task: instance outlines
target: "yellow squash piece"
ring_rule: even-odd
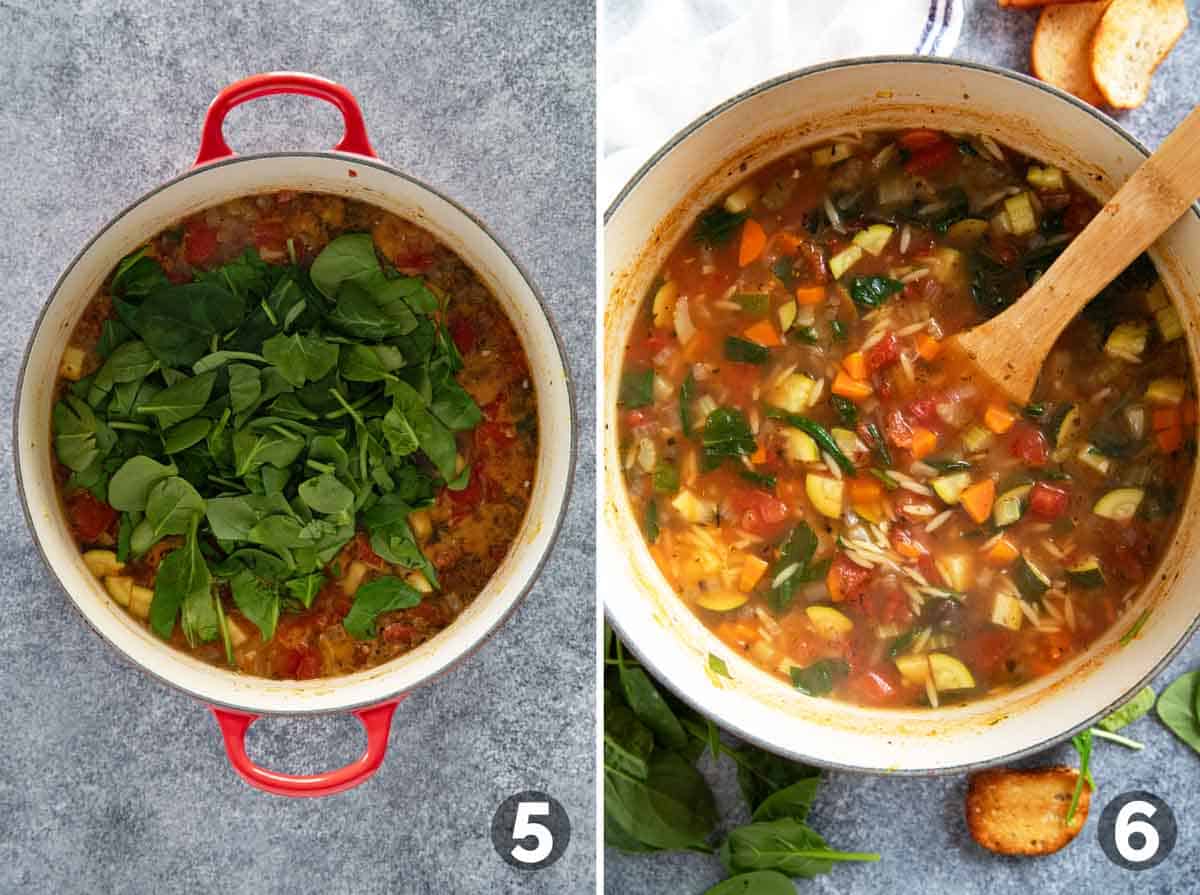
[[[739,608],[747,602],[749,598],[748,594],[739,592],[722,590],[705,593],[696,599],[696,603],[700,606],[711,611],[726,612]]]
[[[836,640],[841,639],[851,632],[854,626],[852,620],[841,612],[831,607],[822,605],[813,605],[806,608],[805,612],[810,622],[821,637],[827,640]]]
[[[942,653],[935,652],[930,654],[928,658],[934,684],[939,692],[967,689],[975,688],[975,681],[967,666],[955,657]]]

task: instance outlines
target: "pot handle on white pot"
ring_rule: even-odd
[[[265,96],[280,94],[298,94],[320,99],[335,105],[343,115],[344,133],[335,150],[376,158],[368,138],[361,110],[353,95],[344,86],[327,79],[301,72],[270,72],[251,76],[227,86],[216,97],[210,105],[203,122],[200,147],[193,166],[198,166],[223,158],[231,157],[235,154],[225,141],[223,134],[223,123],[228,112],[242,103]]]
[[[338,769],[313,775],[290,775],[269,770],[256,765],[249,757],[245,748],[245,735],[260,715],[210,706],[222,733],[228,757],[233,769],[251,786],[273,794],[292,797],[313,797],[331,795],[360,785],[377,771],[386,753],[392,718],[398,704],[406,696],[402,696],[352,712],[363,725],[367,740],[366,750],[355,762]]]

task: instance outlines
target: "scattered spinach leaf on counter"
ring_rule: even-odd
[[[643,854],[661,850],[680,849],[712,854],[717,815],[712,789],[694,765],[704,754],[732,759],[752,822],[730,831],[718,853],[731,877],[710,890],[708,895],[783,895],[794,891],[790,876],[809,877],[830,871],[836,861],[878,861],[879,855],[836,851],[805,823],[820,782],[819,771],[746,745],[735,747],[723,743],[716,726],[658,687],[606,625],[604,633],[604,754],[605,844],[626,852]],[[714,673],[729,677],[723,661],[710,653],[707,664]]]
[[[1155,691],[1147,685],[1141,689],[1132,699],[1098,722],[1096,726],[1107,732],[1114,733],[1148,713],[1155,705]]]
[[[1073,822],[1085,781],[1094,794],[1096,786],[1090,771],[1090,761],[1093,744],[1092,730],[1088,729],[1072,737],[1071,743],[1078,753],[1080,758],[1080,766],[1075,788],[1065,818],[1065,825],[1070,826]]]
[[[1191,671],[1182,675],[1169,685],[1158,698],[1156,709],[1159,718],[1177,737],[1194,750],[1200,753],[1200,671]]]

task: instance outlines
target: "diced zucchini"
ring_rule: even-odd
[[[819,474],[808,473],[805,480],[806,494],[816,510],[828,518],[839,518],[842,512],[844,488],[844,484],[842,480]]]
[[[781,435],[784,440],[784,454],[788,460],[794,463],[806,463],[817,462],[820,458],[819,449],[814,439],[806,433],[790,427],[781,431]]]
[[[828,606],[820,605],[807,606],[805,612],[810,622],[821,637],[827,640],[837,640],[843,638],[852,631],[854,626],[851,619],[838,610]]]
[[[1049,425],[1049,434],[1054,441],[1054,445],[1058,448],[1064,448],[1075,440],[1082,428],[1083,423],[1082,416],[1078,407],[1072,404],[1066,404],[1057,410]]]
[[[1174,307],[1169,306],[1155,312],[1155,319],[1164,342],[1169,342],[1182,337],[1185,332],[1177,312]]]
[[[1145,393],[1145,400],[1152,404],[1165,405],[1178,405],[1184,397],[1186,386],[1183,380],[1174,378],[1158,378],[1150,382]]]
[[[767,392],[766,397],[767,402],[781,409],[791,413],[800,413],[811,406],[811,402],[817,383],[812,377],[802,373],[791,373],[778,382]]]
[[[981,451],[987,448],[993,440],[993,434],[986,427],[974,424],[965,431],[962,436],[962,441],[965,448],[968,453],[973,453]]]
[[[723,204],[726,211],[734,214],[738,214],[748,209],[759,196],[759,189],[752,184],[745,184],[726,197]]]
[[[795,322],[797,315],[797,306],[795,301],[789,301],[780,306],[778,310],[778,315],[780,327],[782,333],[787,333]]]
[[[956,248],[967,249],[974,247],[987,233],[989,226],[987,221],[976,218],[967,218],[951,225],[946,232],[947,241]]]
[[[100,579],[117,574],[124,570],[125,564],[119,561],[114,551],[93,549],[84,552],[82,556],[85,564],[91,573]]]
[[[129,609],[133,614],[143,619],[148,619],[151,605],[154,595],[153,589],[141,586],[135,584],[132,588],[130,596]]]
[[[134,580],[130,577],[114,575],[104,578],[104,585],[106,590],[115,602],[124,607],[129,607]]]
[[[939,692],[975,688],[975,682],[972,674],[965,664],[955,657],[943,653],[935,652],[929,654],[928,659],[934,684]]]
[[[1104,575],[1098,560],[1095,556],[1090,556],[1079,564],[1067,569],[1067,575],[1074,584],[1080,587],[1088,589],[1102,588],[1106,583]]]
[[[862,247],[852,244],[831,258],[829,262],[830,272],[835,279],[839,279],[863,257]]]
[[[1093,512],[1101,517],[1117,521],[1127,521],[1135,515],[1144,497],[1144,491],[1137,488],[1120,488],[1109,492],[1100,498],[1094,506]]]
[[[1125,322],[1116,326],[1110,334],[1105,343],[1104,350],[1110,356],[1132,363],[1140,363],[1146,346],[1148,334],[1148,325],[1142,322]]]
[[[852,458],[856,454],[865,452],[866,448],[855,432],[841,427],[835,427],[831,429],[831,434],[842,453]]]
[[[1030,560],[1023,554],[1013,566],[1011,574],[1014,582],[1023,598],[1027,600],[1038,600],[1050,588],[1050,578]]]
[[[718,590],[704,593],[696,599],[696,603],[700,606],[711,611],[724,612],[731,611],[740,607],[750,599],[748,594],[730,590]]]
[[[904,655],[896,657],[894,661],[904,681],[911,684],[924,685],[929,678],[930,673],[929,658],[925,655]]]
[[[82,349],[72,345],[67,347],[64,351],[60,362],[59,373],[63,378],[73,381],[77,381],[83,377],[86,357],[86,352]]]
[[[930,484],[937,495],[947,504],[955,504],[959,502],[960,494],[971,484],[971,475],[967,472],[963,471],[940,476],[933,479]]]
[[[1101,475],[1108,475],[1112,466],[1112,461],[1091,443],[1084,445],[1077,454],[1077,459],[1083,464]]]
[[[816,167],[828,167],[848,159],[854,151],[850,145],[842,143],[836,143],[813,150],[811,163]]]
[[[1026,179],[1028,183],[1037,189],[1049,191],[1063,191],[1065,187],[1063,172],[1056,167],[1050,166],[1041,167],[1032,165],[1027,172]]]
[[[957,249],[946,247],[939,247],[934,252],[930,259],[929,267],[934,278],[940,282],[950,285],[958,285],[965,282],[966,273],[965,256]]]
[[[1004,210],[1007,217],[1010,230],[1015,235],[1020,236],[1027,235],[1036,231],[1038,227],[1037,218],[1029,194],[1025,192],[1010,197],[1004,201]]]
[[[686,521],[697,524],[708,524],[715,518],[716,507],[713,502],[699,497],[685,487],[671,501],[672,506]]]
[[[1001,591],[995,594],[990,620],[994,624],[1014,630],[1020,630],[1023,623],[1024,615],[1018,599],[1009,593]]]
[[[852,242],[873,256],[878,256],[885,248],[894,232],[894,227],[882,224],[870,225],[866,230],[861,231],[854,236]]]
[[[653,316],[655,327],[662,329],[671,329],[674,324],[674,315],[678,294],[678,284],[674,281],[665,281],[656,292],[653,301]]]
[[[949,554],[938,558],[937,566],[946,579],[947,585],[954,591],[965,592],[970,589],[972,578],[972,564],[970,556],[966,554]]]
[[[1025,500],[1033,486],[1029,484],[1024,484],[1006,491],[997,498],[993,511],[993,519],[996,527],[1005,527],[1019,521],[1025,509]]]

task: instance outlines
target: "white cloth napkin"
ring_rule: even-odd
[[[605,4],[601,78],[602,156],[598,190],[606,207],[636,170],[675,133],[706,111],[753,85],[796,69],[839,58],[885,54],[947,55],[953,50],[962,28],[963,0],[610,0]]]

